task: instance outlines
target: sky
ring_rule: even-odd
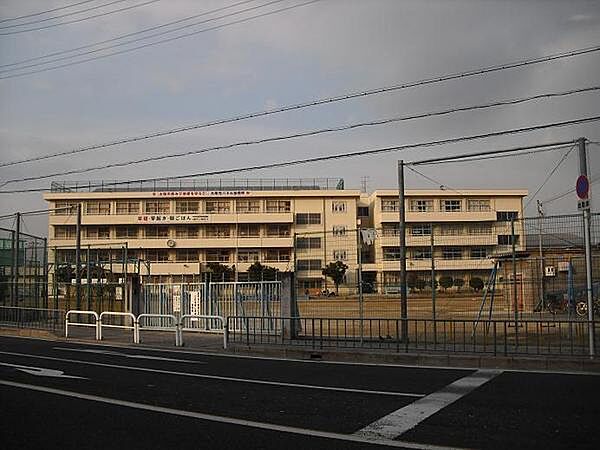
[[[17,20],[5,20],[78,3],[74,0],[0,0],[0,78],[52,65],[8,72],[9,64],[102,41],[232,5],[239,5],[177,24],[205,23],[117,48],[91,53],[87,58],[221,25],[226,26],[113,56],[29,75],[0,79],[0,163],[77,149],[114,140],[303,102],[547,55],[600,44],[600,1],[439,0],[322,0],[303,5],[307,0],[256,1],[124,0],[107,6],[108,0],[94,0],[80,5]],[[282,113],[67,156],[0,168],[0,185],[16,178],[35,176],[323,128],[600,85],[600,52],[551,62]],[[600,115],[599,91],[558,98],[408,121],[232,149],[179,158],[26,182],[4,184],[0,190],[49,189],[52,181],[122,180],[180,175],[464,136]],[[362,177],[368,177],[367,190],[397,187],[397,160],[413,161],[433,157],[584,138],[600,142],[600,122],[584,124],[462,143],[238,174],[235,178],[344,177],[346,187],[360,189]],[[536,215],[536,200],[545,201],[574,187],[579,172],[577,150],[562,150],[517,157],[418,168],[428,179],[407,170],[406,188],[497,188],[537,190],[564,156],[562,163],[535,197],[526,197],[526,216]],[[40,193],[0,194],[0,216],[48,207]],[[577,212],[575,193],[544,205],[545,214],[571,214]],[[25,230],[34,234],[48,234],[45,216],[24,219]],[[599,145],[589,145],[589,174],[600,177]],[[14,35],[5,33],[52,25],[107,12],[111,14]],[[232,25],[226,23],[269,12],[273,13]],[[0,219],[0,227],[11,228],[14,219]],[[154,33],[171,30],[174,26],[158,28]],[[37,21],[75,12],[67,17]],[[248,8],[256,9],[221,18]],[[86,57],[61,60],[66,63]]]

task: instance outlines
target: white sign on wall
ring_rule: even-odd
[[[556,270],[555,266],[546,266],[545,269],[545,276],[548,277],[554,277],[556,274]]]

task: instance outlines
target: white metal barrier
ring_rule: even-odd
[[[135,343],[141,343],[140,330],[165,331],[175,331],[175,346],[181,346],[180,340],[179,325],[178,321],[176,316],[172,314],[160,314],[145,313],[138,315],[136,322],[135,341]],[[143,326],[141,320],[145,318],[151,318],[170,319],[174,325],[171,326]]]
[[[101,313],[99,317],[98,334],[97,340],[102,340],[102,327],[113,328],[128,329],[133,330],[134,343],[138,343],[136,339],[137,335],[136,328],[137,330],[136,322],[136,318],[134,314],[126,312],[114,312],[106,311]],[[132,322],[132,326],[124,325],[119,325],[103,324],[102,321],[103,317],[110,317],[108,316],[119,317],[127,317],[131,318]]]
[[[185,327],[184,324],[187,319],[196,319],[215,320],[221,322],[221,329],[223,333],[223,348],[227,349],[228,334],[228,330],[225,318],[221,316],[215,315],[201,315],[187,314],[182,316],[178,327],[179,331],[179,344],[183,347],[183,331],[191,331],[200,332],[205,331],[200,328],[194,327]]]
[[[81,310],[68,310],[65,316],[65,337],[68,339],[69,325],[73,326],[92,327],[96,328],[95,334],[96,340],[101,340],[100,322],[100,318],[95,311]],[[93,316],[94,318],[94,324],[85,323],[79,322],[69,322],[69,317],[71,314],[75,314]]]

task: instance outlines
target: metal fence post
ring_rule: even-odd
[[[431,222],[430,227],[431,231],[430,232],[431,239],[430,237],[431,269],[431,289],[432,311],[433,324],[434,342],[434,346],[437,346],[437,325],[436,302],[436,279],[434,249],[434,224]]]
[[[514,216],[511,220],[511,239],[512,261],[513,294],[514,323],[515,331],[515,347],[518,347],[518,305],[518,300],[517,279],[516,256],[516,244],[515,225],[515,221]]]

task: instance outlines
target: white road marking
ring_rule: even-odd
[[[65,375],[63,371],[54,369],[43,368],[27,366],[4,363],[0,362],[0,365],[14,368],[18,370],[32,375],[39,376],[58,378],[83,379],[88,379],[83,377],[69,375]]]
[[[376,440],[385,439],[393,439],[413,428],[421,422],[497,376],[503,371],[497,370],[488,370],[482,369],[468,376],[459,379],[444,388],[393,412],[377,420],[354,434],[363,438]]]
[[[161,357],[149,355],[130,354],[107,350],[85,349],[79,349],[60,347],[52,347],[56,350],[78,352],[88,353],[103,354],[111,356],[118,356],[127,358],[140,359],[146,359],[163,361],[178,362],[198,364],[207,364],[206,362],[194,360],[184,359],[178,359],[165,357]]]
[[[79,399],[137,409],[192,418],[215,422],[273,431],[288,433],[312,437],[317,437],[376,445],[424,450],[445,450],[458,449],[455,447],[447,447],[409,442],[385,440],[381,439],[376,441],[366,439],[355,435],[351,435],[273,424],[195,412],[133,402],[64,390],[0,380],[0,385],[25,389]]]
[[[93,362],[87,361],[28,354],[0,351],[1,354],[31,358],[73,363],[129,370],[133,370],[171,375],[183,376],[224,381],[228,381],[255,384],[308,389],[334,391],[353,393],[420,398],[425,396],[425,394],[413,393],[405,393],[390,391],[369,390],[338,387],[303,384],[251,379],[204,374],[173,371],[132,366],[125,366],[113,364]]]

